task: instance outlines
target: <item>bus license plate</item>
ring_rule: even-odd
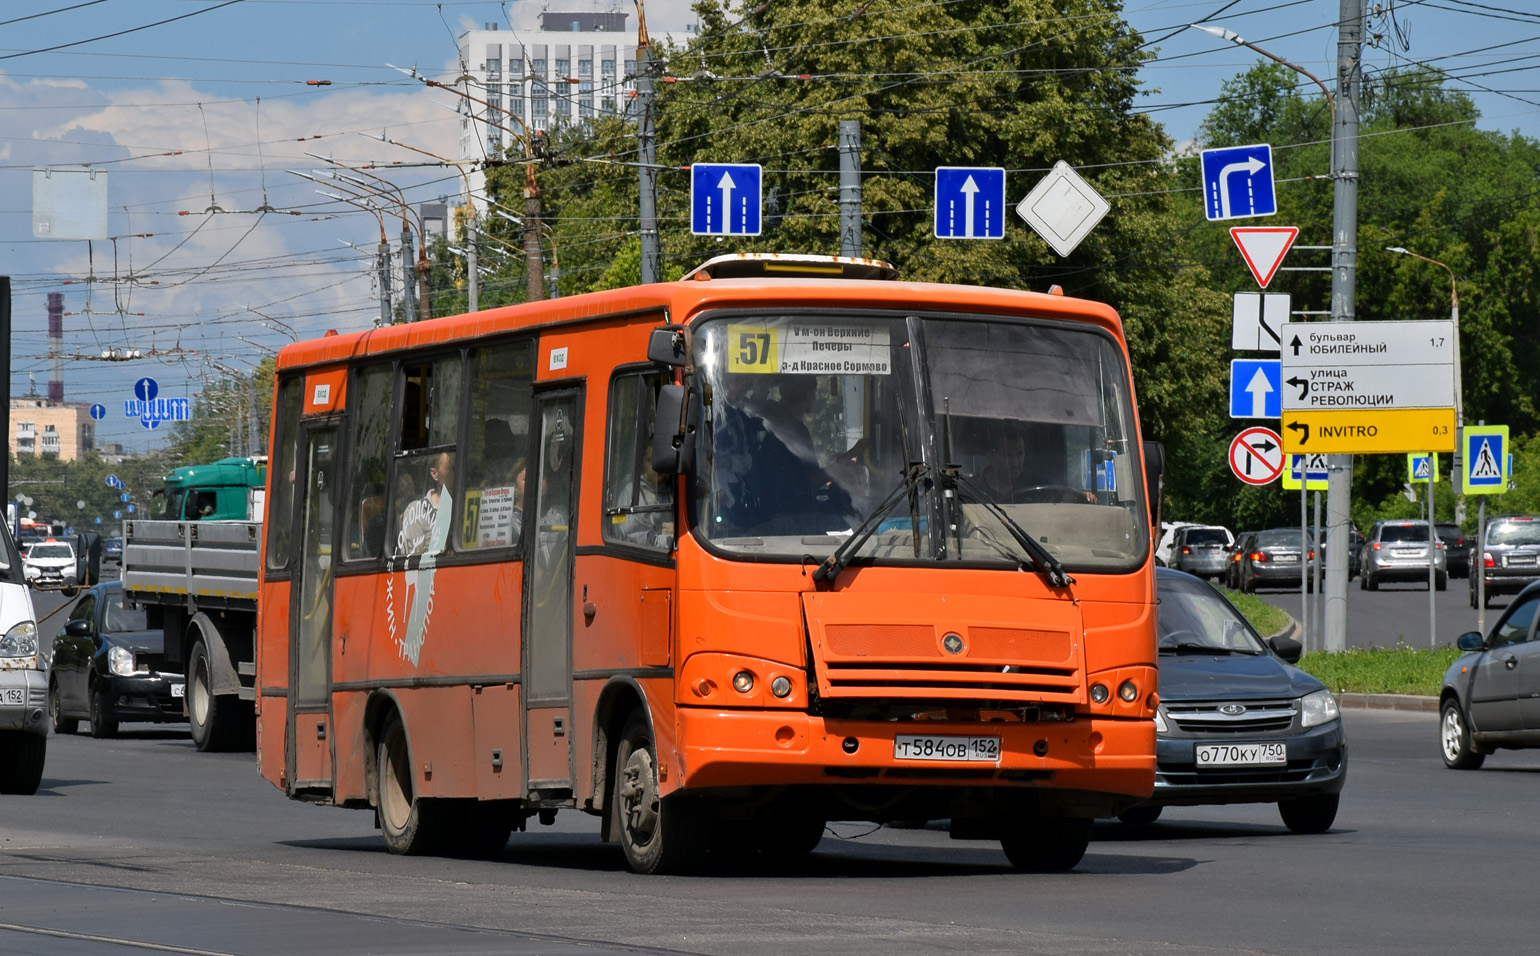
[[[1196,746],[1196,762],[1198,767],[1279,765],[1287,763],[1287,748],[1284,742],[1265,743],[1203,744]]]
[[[1000,737],[933,736],[929,735],[898,735],[894,741],[894,759],[998,763],[1000,758]]]
[[[175,683],[171,685],[171,696],[174,698],[185,698],[185,684],[181,683]]]

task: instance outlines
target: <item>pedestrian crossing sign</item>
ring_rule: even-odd
[[[1462,493],[1467,494],[1501,494],[1507,490],[1510,455],[1508,426],[1466,426],[1463,430],[1463,448]]]
[[[1439,464],[1437,454],[1419,453],[1408,453],[1407,457],[1408,467],[1408,482],[1413,483],[1422,483],[1437,482]]]

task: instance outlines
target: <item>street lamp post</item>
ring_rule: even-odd
[[[1231,31],[1196,25],[1199,29],[1257,52],[1314,81],[1327,96],[1331,114],[1331,149],[1330,174],[1333,185],[1332,264],[1330,319],[1334,322],[1350,322],[1354,319],[1356,292],[1358,152],[1358,109],[1364,0],[1339,0],[1337,76],[1337,93],[1334,97],[1322,81],[1306,70],[1244,40]],[[1326,577],[1324,583],[1324,650],[1334,651],[1346,650],[1347,612],[1347,546],[1337,546],[1326,549]],[[1352,456],[1348,454],[1328,454],[1327,542],[1346,544],[1349,538],[1352,479]]]
[[[1462,446],[1463,418],[1460,329],[1457,280],[1453,269],[1444,262],[1417,253],[1402,247],[1385,247],[1388,252],[1407,256],[1437,265],[1448,273],[1451,286],[1451,304],[1450,311],[1453,330],[1454,362],[1454,404],[1456,419],[1456,450],[1452,460],[1451,483],[1459,479]],[[1485,498],[1483,495],[1478,516],[1478,530],[1473,569],[1480,561],[1484,550]],[[1434,484],[1430,461],[1429,501],[1430,548],[1437,539],[1434,526],[1433,495]],[[1484,631],[1484,576],[1478,580],[1478,629]],[[1430,557],[1430,628],[1432,619],[1432,591],[1433,571]],[[1457,503],[1459,491],[1454,489]],[[1461,518],[1457,508],[1456,521]],[[1436,634],[1432,639],[1436,647]]]

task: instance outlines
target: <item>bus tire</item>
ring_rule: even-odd
[[[401,855],[423,855],[436,853],[445,846],[442,808],[433,801],[417,797],[409,742],[403,725],[398,717],[391,717],[379,739],[373,795],[379,826],[387,848],[391,853]]]
[[[0,794],[13,795],[34,795],[40,787],[46,754],[47,736],[18,730],[0,731]]]
[[[648,723],[641,712],[633,712],[627,720],[617,749],[612,803],[615,815],[612,831],[621,845],[629,868],[639,874],[681,873],[696,869],[703,862],[710,845],[711,813],[701,800],[680,793],[660,798],[655,747]]]
[[[1002,848],[1010,862],[1019,870],[1030,872],[1062,872],[1074,868],[1083,857],[1089,843],[1092,821],[1087,818],[1030,817],[1008,823],[1001,837]]]
[[[186,679],[186,703],[191,734],[197,750],[201,752],[218,752],[238,750],[247,739],[251,717],[241,720],[247,711],[238,697],[231,695],[216,695],[213,691],[212,662],[205,642],[201,639],[194,642],[189,654]]]

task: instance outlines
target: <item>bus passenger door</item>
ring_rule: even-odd
[[[531,549],[526,564],[523,667],[526,793],[537,791],[546,799],[568,797],[573,791],[571,706],[574,550],[577,483],[575,479],[579,437],[576,418],[579,394],[571,389],[538,396],[539,443],[537,447]]]
[[[300,791],[331,791],[333,766],[330,718],[330,680],[335,510],[335,492],[341,473],[338,450],[339,431],[333,424],[305,429],[303,453],[295,479],[302,496],[299,512],[299,553],[291,593],[296,596],[289,607],[291,644],[288,732],[289,741],[287,774],[291,796]]]

